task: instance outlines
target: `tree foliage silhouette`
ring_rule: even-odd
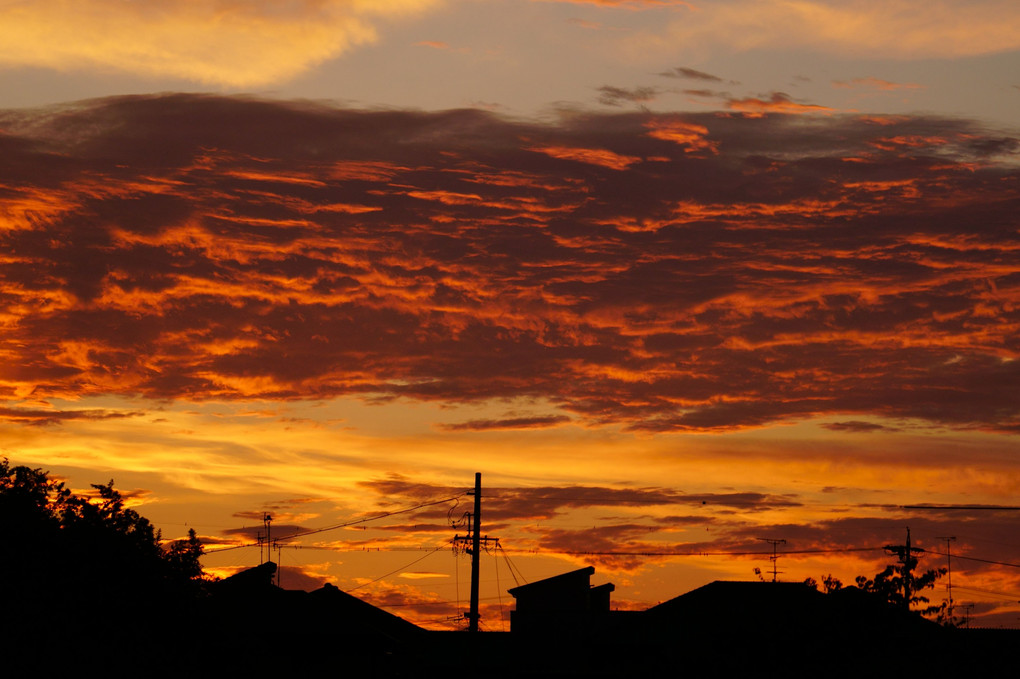
[[[890,564],[870,579],[865,576],[857,576],[855,580],[856,588],[872,594],[890,604],[908,610],[912,610],[924,616],[935,616],[937,621],[945,623],[946,603],[930,604],[930,600],[922,594],[924,590],[933,588],[936,581],[948,572],[945,568],[930,569],[921,573],[916,573],[918,559],[912,554],[905,556],[901,551],[899,563]],[[843,583],[830,574],[823,578],[822,584],[826,593],[834,592],[843,588]],[[816,590],[819,583],[813,578],[809,577],[803,582]]]
[[[858,575],[855,581],[859,589],[876,594],[892,604],[908,610],[912,609],[925,616],[939,614],[945,607],[941,604],[930,604],[930,599],[922,594],[924,590],[933,588],[936,581],[948,572],[945,568],[930,569],[921,573],[915,573],[918,563],[917,557],[908,555],[898,563],[888,565],[871,579]]]
[[[146,518],[126,506],[123,498],[111,482],[93,485],[95,497],[77,495],[43,471],[23,466],[11,466],[6,458],[0,461],[0,519],[8,532],[4,558],[0,558],[0,574],[5,582],[19,584],[11,593],[12,603],[35,609],[45,605],[122,606],[130,603],[149,602],[195,592],[203,575],[199,559],[203,548],[192,530],[187,539],[162,546],[160,533]]]

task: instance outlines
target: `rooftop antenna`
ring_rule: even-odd
[[[970,620],[971,616],[970,614],[973,609],[975,605],[974,603],[967,603],[962,605],[965,610],[964,619],[964,627],[969,629]]]
[[[265,561],[271,561],[271,547],[272,543],[271,541],[270,526],[272,519],[271,514],[263,512],[263,520],[266,533],[265,538],[265,542],[267,546]],[[261,555],[261,548],[260,550],[260,557]]]
[[[769,558],[772,563],[772,582],[777,583],[777,575],[781,572],[777,570],[778,553],[777,550],[779,544],[786,544],[786,539],[761,538],[757,538],[758,540],[767,542],[773,546],[773,555],[769,557]]]
[[[277,568],[275,574],[276,586],[280,587],[281,583],[282,567],[282,553],[283,545],[277,540],[273,540],[272,547],[277,550],[278,554]]]
[[[947,545],[947,569],[948,581],[947,585],[948,593],[948,606],[949,620],[953,620],[953,612],[954,604],[952,592],[951,567],[951,543],[956,540],[956,536],[941,536],[936,539],[945,540]]]

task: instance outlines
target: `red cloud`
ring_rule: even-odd
[[[846,81],[833,81],[833,86],[840,88],[847,88],[860,87],[885,91],[891,91],[907,89],[923,89],[925,86],[914,83],[896,83],[872,77],[861,77]]]
[[[732,99],[727,102],[727,107],[733,110],[756,115],[762,115],[768,113],[797,114],[814,113],[834,113],[833,109],[821,105],[803,104],[792,101],[786,93],[774,92],[768,99],[764,99],[751,97],[742,99]]]
[[[22,400],[116,394],[175,399],[407,398],[450,403],[537,397],[559,409],[538,419],[510,417],[448,426],[487,429],[573,422],[582,427],[613,424],[645,431],[726,430],[825,415],[850,423],[876,418],[910,418],[963,429],[1019,431],[1020,242],[1016,230],[1020,175],[1009,159],[1020,143],[965,121],[912,117],[573,114],[554,124],[523,123],[479,112],[358,111],[234,98],[176,95],[102,100],[41,113],[0,113],[2,163],[0,300],[1,416],[23,423],[113,415],[104,411],[67,411],[62,415],[15,405]],[[793,104],[778,94],[765,104]]]

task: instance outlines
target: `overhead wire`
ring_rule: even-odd
[[[954,590],[957,589],[974,592],[978,592],[987,595],[1001,597],[1009,600],[1012,602],[1020,599],[1017,594],[979,588],[961,585],[954,585]]]
[[[950,554],[933,550],[921,550],[927,553],[943,556],[951,556],[952,559],[956,559],[972,561],[996,565],[1000,565],[1009,567],[1020,568],[1020,564],[979,558],[977,557],[971,557],[954,553],[950,555]]]
[[[455,500],[467,494],[467,490],[457,495],[441,499],[426,502],[402,509],[340,523],[320,528],[301,531],[273,539],[277,541],[293,539],[297,538],[370,522],[418,510],[427,507],[445,503]],[[205,552],[205,554],[218,553],[260,545],[259,542],[232,546]]]
[[[516,576],[519,575],[527,584],[527,580],[512,561],[507,553],[503,548],[501,543],[497,542],[497,547],[502,554],[513,578],[516,586],[520,586],[520,582]],[[514,572],[515,568],[517,571],[516,575]]]
[[[493,563],[496,576],[497,594],[499,602],[499,606],[502,631],[506,631],[504,606],[503,606],[501,593],[502,591],[499,579],[499,565],[498,558],[493,551]]]
[[[361,584],[355,587],[343,590],[348,593],[356,590],[379,581],[414,565],[439,551],[446,549],[447,545],[435,548],[412,562],[367,582]]]
[[[602,551],[565,550],[542,548],[532,549],[511,549],[510,552],[526,554],[539,554],[543,553],[573,556],[636,556],[669,557],[720,556],[773,556],[773,551],[699,551],[689,552],[667,551],[626,551],[620,550]],[[847,553],[851,552],[882,551],[885,547],[852,547],[850,548],[812,549],[798,550],[784,550],[781,554]]]

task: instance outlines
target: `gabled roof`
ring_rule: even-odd
[[[325,622],[356,627],[363,633],[371,630],[395,638],[400,638],[425,632],[420,627],[343,591],[331,584],[327,583],[321,588],[308,593],[309,609],[316,611]]]
[[[717,626],[766,634],[779,632],[779,628],[807,632],[820,628],[836,629],[909,630],[938,626],[933,622],[889,604],[872,594],[850,587],[828,594],[820,592],[802,583],[778,583],[754,581],[716,581],[648,609],[644,615],[655,625]]]
[[[749,609],[777,606],[784,608],[796,607],[801,608],[819,603],[825,595],[801,583],[795,583],[748,581],[715,581],[650,608],[647,613],[659,615],[684,614],[705,609],[728,611],[732,613],[742,613]]]
[[[274,562],[266,562],[261,565],[239,572],[212,585],[213,603],[217,603],[225,610],[257,612],[272,617],[288,619],[292,629],[317,629],[357,636],[362,639],[370,635],[388,639],[405,639],[425,631],[416,625],[347,593],[328,583],[319,589],[309,592],[301,590],[285,590],[272,583],[277,566]]]

